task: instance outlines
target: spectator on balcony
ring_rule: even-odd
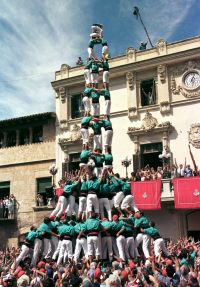
[[[186,165],[185,171],[185,175],[186,177],[190,177],[194,176],[193,171],[190,166],[191,165]]]
[[[4,218],[8,218],[8,212],[9,214],[8,206],[9,200],[8,196],[4,198],[4,212],[3,216]]]
[[[10,218],[14,218],[14,202],[11,197],[8,199],[8,217]]]
[[[0,218],[3,218],[4,206],[4,204],[2,199],[0,199]]]

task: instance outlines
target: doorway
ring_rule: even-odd
[[[157,143],[145,144],[140,145],[141,157],[141,168],[145,167],[147,165],[154,168],[155,169],[157,169],[158,166],[162,166],[162,161],[159,157],[160,154],[162,154],[162,148],[163,150],[162,143],[163,142],[161,142]]]

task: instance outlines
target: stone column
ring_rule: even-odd
[[[33,131],[32,127],[29,127],[29,143],[30,145],[33,141]]]

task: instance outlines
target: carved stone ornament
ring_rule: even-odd
[[[170,103],[167,101],[162,101],[164,102],[160,102],[160,111],[162,114],[166,114],[170,112]]]
[[[188,133],[189,143],[191,143],[195,148],[200,149],[200,123],[195,123],[197,124],[192,124],[190,128],[190,131]]]
[[[163,39],[162,39],[158,40],[158,41],[156,45],[156,47],[158,54],[162,54],[166,53],[167,42]]]
[[[135,59],[135,55],[136,51],[133,47],[128,47],[126,51],[127,58],[131,60],[134,59]]]
[[[60,70],[61,72],[65,72],[70,69],[70,66],[66,64],[62,64]]]
[[[126,77],[128,85],[130,90],[133,90],[134,88],[134,76],[132,72],[128,72],[127,74],[126,72]]]
[[[69,130],[68,129],[68,127],[67,120],[63,119],[65,120],[60,120],[59,124],[59,128],[63,131]]]
[[[177,66],[172,66],[169,70],[170,75],[171,73],[170,80],[170,87],[172,91],[173,94],[177,94],[181,93],[184,97],[189,98],[199,97],[200,95],[200,89],[198,88],[194,89],[190,88],[187,88],[184,82],[185,77],[188,73],[192,72],[197,71],[197,73],[200,73],[200,60],[193,60],[184,63]],[[178,85],[177,83],[178,81]]]
[[[164,83],[166,79],[166,66],[164,65],[159,65],[157,68],[158,76],[159,74],[160,80],[163,84]]]
[[[72,142],[75,142],[81,140],[81,134],[80,127],[76,124],[74,124],[71,131],[68,132],[61,137],[59,139],[59,144],[64,144]]]
[[[143,133],[144,131],[147,132],[154,130],[163,131],[168,131],[172,126],[170,122],[168,121],[158,124],[158,123],[157,119],[153,117],[151,113],[148,111],[147,111],[142,121],[142,125],[139,127],[128,127],[128,134],[135,136]]]
[[[128,115],[129,119],[133,119],[137,118],[137,108],[136,107],[132,107],[128,109]]]
[[[66,99],[66,91],[65,87],[61,87],[59,88],[59,92],[60,98],[62,103],[65,103]]]

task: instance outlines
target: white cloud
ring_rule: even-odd
[[[54,78],[54,72],[59,69],[62,63],[67,63],[74,66],[74,60],[81,54],[86,53],[89,31],[86,17],[89,1],[67,1],[63,0],[51,1],[41,1],[37,0],[31,1],[25,1],[21,0],[11,1],[0,1],[0,20],[1,36],[2,42],[0,46],[1,64],[0,87],[1,96],[0,99],[0,118],[7,118],[20,116],[33,113],[45,112],[53,109],[54,103],[53,91],[51,87],[50,83]],[[90,20],[88,16],[88,24]]]

